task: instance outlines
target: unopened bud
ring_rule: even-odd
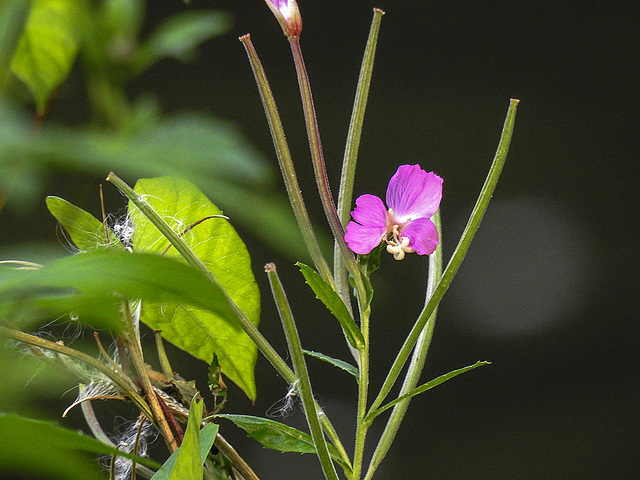
[[[273,13],[283,29],[283,33],[288,37],[295,37],[299,35],[302,29],[302,22],[299,10],[297,5],[296,0],[265,0],[267,4]]]

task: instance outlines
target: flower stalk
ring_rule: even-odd
[[[425,306],[405,341],[391,367],[378,395],[372,404],[369,411],[372,412],[378,408],[391,390],[426,324],[448,289],[464,258],[486,211],[495,189],[506,160],[515,124],[516,111],[519,101],[515,99],[511,99],[499,143],[491,167],[476,203],[458,244],[441,278],[430,299]]]
[[[318,272],[325,281],[335,289],[335,283],[329,267],[322,253],[312,226],[302,195],[282,124],[276,104],[263,68],[249,35],[240,38],[248,56],[264,108],[288,196],[299,227],[310,255]]]
[[[437,312],[437,307],[431,315],[424,329],[418,338],[399,396],[407,394],[417,386],[424,367],[435,327]],[[388,452],[407,411],[411,399],[407,398],[396,405],[390,416],[369,464],[368,470],[365,476],[365,480],[371,479],[376,470]],[[429,269],[425,299],[425,306],[428,304],[442,275],[442,234],[439,210],[432,218],[439,235],[439,243],[435,251],[429,258]]]
[[[298,37],[288,37],[296,69],[300,93],[304,110],[305,122],[315,177],[324,211],[336,242],[348,271],[354,280],[358,299],[361,305],[366,304],[366,290],[354,255],[344,240],[344,228],[338,215],[329,185],[325,164],[311,89]]]

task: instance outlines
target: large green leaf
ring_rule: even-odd
[[[71,239],[80,250],[89,250],[111,246],[111,247],[124,248],[110,229],[105,229],[105,225],[89,213],[65,200],[58,197],[49,196],[46,200],[47,206],[50,212],[60,223],[67,232]]]
[[[129,458],[133,457],[103,443],[74,431],[62,428],[52,423],[25,418],[12,414],[0,413],[0,472],[18,472],[28,475],[39,475],[43,477],[70,480],[87,480],[104,478],[94,460],[87,458],[81,452],[105,455],[119,455]],[[137,462],[155,469],[159,467],[157,463],[146,458],[135,457]]]
[[[154,179],[142,179],[136,184],[135,191],[146,199],[147,203],[180,235],[203,263],[213,274],[222,287],[252,323],[259,324],[260,300],[259,291],[251,269],[250,258],[245,245],[227,219],[210,217],[222,214],[191,182],[175,177],[162,177]],[[210,363],[216,354],[224,374],[241,387],[252,400],[256,395],[254,369],[257,356],[257,347],[243,331],[237,329],[216,312],[185,308],[182,304],[160,303],[143,303],[141,320],[155,330],[161,330],[164,338],[196,357]],[[169,242],[143,214],[131,204],[130,214],[134,224],[133,247],[135,252],[152,252],[171,257],[180,256]]]
[[[42,302],[52,308],[58,305],[58,310],[73,308],[76,301],[87,309],[94,305],[98,315],[111,304],[117,320],[117,303],[120,298],[138,299],[167,302],[191,306],[212,312],[224,323],[230,335],[241,330],[236,317],[223,291],[201,272],[175,259],[152,254],[130,253],[110,249],[83,253],[50,262],[37,270],[19,271],[7,268],[0,268],[0,314],[6,317],[28,307],[33,303],[37,306]]]
[[[43,110],[50,95],[66,78],[74,62],[78,48],[80,35],[79,30],[80,15],[77,0],[35,0],[23,35],[19,42],[17,50],[12,63],[12,70],[30,89],[35,99],[39,110]]]
[[[31,3],[27,0],[5,0],[0,3],[0,91],[4,91],[10,75],[12,61],[19,41],[26,26],[31,8]]]
[[[266,448],[274,449],[283,452],[312,453],[316,453],[316,448],[310,435],[287,425],[268,419],[246,415],[224,414],[216,414],[215,418],[224,418],[230,420],[237,426],[243,429],[249,437],[253,438],[259,442]],[[328,445],[329,452],[332,458],[343,466],[349,467],[345,465],[336,449],[332,444]]]

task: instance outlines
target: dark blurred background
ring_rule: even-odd
[[[392,450],[378,472],[379,478],[494,479],[629,479],[640,475],[640,411],[638,294],[636,173],[638,138],[638,15],[631,7],[600,2],[414,1],[377,3],[299,0],[303,19],[302,46],[312,84],[330,181],[337,186],[350,111],[373,7],[385,9],[361,148],[356,192],[383,195],[388,181],[399,165],[417,163],[445,178],[442,215],[445,262],[455,246],[493,158],[510,97],[520,99],[515,133],[506,167],[485,220],[453,285],[442,304],[423,381],[478,360],[490,360],[493,365],[473,371],[415,399]],[[257,91],[238,36],[249,33],[263,63],[279,106],[306,199],[320,229],[325,228],[315,190],[289,47],[270,11],[260,0],[192,1],[190,7],[178,2],[150,2],[146,29],[179,10],[221,8],[234,16],[231,33],[203,44],[197,61],[187,65],[171,60],[162,61],[128,87],[130,95],[153,92],[166,112],[197,110],[235,121],[275,167],[276,159]],[[424,301],[426,259],[413,256],[398,264],[388,256],[376,276],[372,323],[372,388],[377,389]],[[261,266],[275,260],[289,296],[305,347],[348,360],[349,354],[336,324],[308,291],[291,258],[279,254],[240,227],[252,253],[255,272],[264,294],[261,330],[284,356],[287,349]],[[229,424],[222,431],[262,478],[322,478],[316,458],[266,450]],[[356,388],[349,375],[309,360],[318,400],[334,421],[347,444],[351,446]],[[55,221],[40,206],[27,213],[5,212],[0,217],[3,245],[20,241],[57,242]],[[262,357],[257,368],[258,402],[253,406],[232,386],[229,412],[261,415],[288,390]],[[97,214],[95,190],[108,171],[48,180],[45,193],[63,196]],[[51,111],[57,120],[72,124],[86,115],[86,105],[65,92],[73,86],[73,79],[58,94],[65,100]],[[44,403],[51,418],[57,418],[74,394],[57,392]],[[184,360],[175,368],[188,378],[205,378],[205,365]],[[304,426],[300,410],[286,421]],[[82,425],[79,410],[68,425]],[[372,428],[371,444],[380,429]]]

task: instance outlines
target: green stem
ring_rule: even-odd
[[[465,256],[484,215],[495,189],[506,159],[514,127],[518,100],[512,99],[509,106],[498,147],[491,167],[476,203],[458,244],[431,298],[421,313],[400,350],[384,382],[378,395],[371,406],[370,411],[377,409],[392,388],[427,322],[437,307],[448,288]]]
[[[302,54],[298,36],[288,38],[290,43],[296,70],[305,118],[305,122],[315,176],[323,207],[333,234],[337,247],[340,251],[346,267],[354,280],[359,302],[363,305],[366,303],[366,292],[357,263],[355,256],[348,247],[344,239],[344,228],[337,213],[330,189],[325,165],[312,95],[308,76]]]
[[[106,365],[94,358],[84,353],[66,346],[53,342],[10,328],[0,326],[0,334],[5,335],[15,340],[31,345],[60,353],[77,359],[98,370],[109,378],[125,392],[127,397],[133,401],[138,407],[148,418],[153,419],[153,415],[149,406],[141,396],[137,393],[137,389],[128,378],[123,378],[118,375]]]
[[[339,480],[329,453],[320,421],[318,409],[315,402],[307,368],[298,333],[292,313],[274,264],[269,264],[264,268],[267,272],[273,295],[282,322],[297,380],[297,390],[301,397],[304,407],[306,417],[314,443],[325,477],[329,480]]]
[[[214,443],[219,450],[223,451],[226,456],[232,461],[234,469],[238,471],[244,480],[259,480],[259,478],[246,462],[236,451],[231,444],[230,444],[218,433]]]
[[[364,118],[368,97],[381,21],[384,14],[382,10],[374,8],[374,14],[360,72],[347,138],[344,155],[338,198],[337,212],[342,225],[346,225],[349,221],[352,202],[356,166]],[[341,255],[341,249],[336,241],[334,248],[334,275],[339,293],[346,305],[350,307],[350,288],[347,276],[347,270]]]
[[[418,338],[407,373],[400,392],[399,396],[406,394],[415,388],[418,383],[425,364],[434,331],[437,313],[437,308],[431,315],[424,329]],[[395,406],[371,459],[365,480],[371,479],[377,468],[388,452],[409,406],[410,397]],[[439,243],[435,251],[429,258],[429,272],[425,300],[425,307],[433,294],[442,274],[442,232],[440,220],[440,214],[438,210],[432,219],[439,234]]]
[[[369,326],[370,308],[367,306],[365,310],[361,311],[361,328],[364,339],[364,347],[359,350],[359,360],[358,364],[359,370],[357,419],[355,445],[354,452],[353,471],[352,480],[359,480],[361,473],[366,435],[369,425],[365,420],[367,413],[368,390],[369,384]]]
[[[140,343],[131,312],[129,301],[123,302],[123,315],[127,330],[127,334],[126,345],[133,364],[145,394],[148,403],[153,414],[153,418],[167,445],[171,452],[178,450],[178,444],[159,403],[147,372]]]
[[[282,124],[276,104],[263,68],[248,34],[240,38],[249,58],[268,122],[281,171],[291,205],[305,243],[317,270],[324,280],[335,289],[335,283],[328,264],[323,255],[312,227],[297,179],[294,166],[288,146]]]

